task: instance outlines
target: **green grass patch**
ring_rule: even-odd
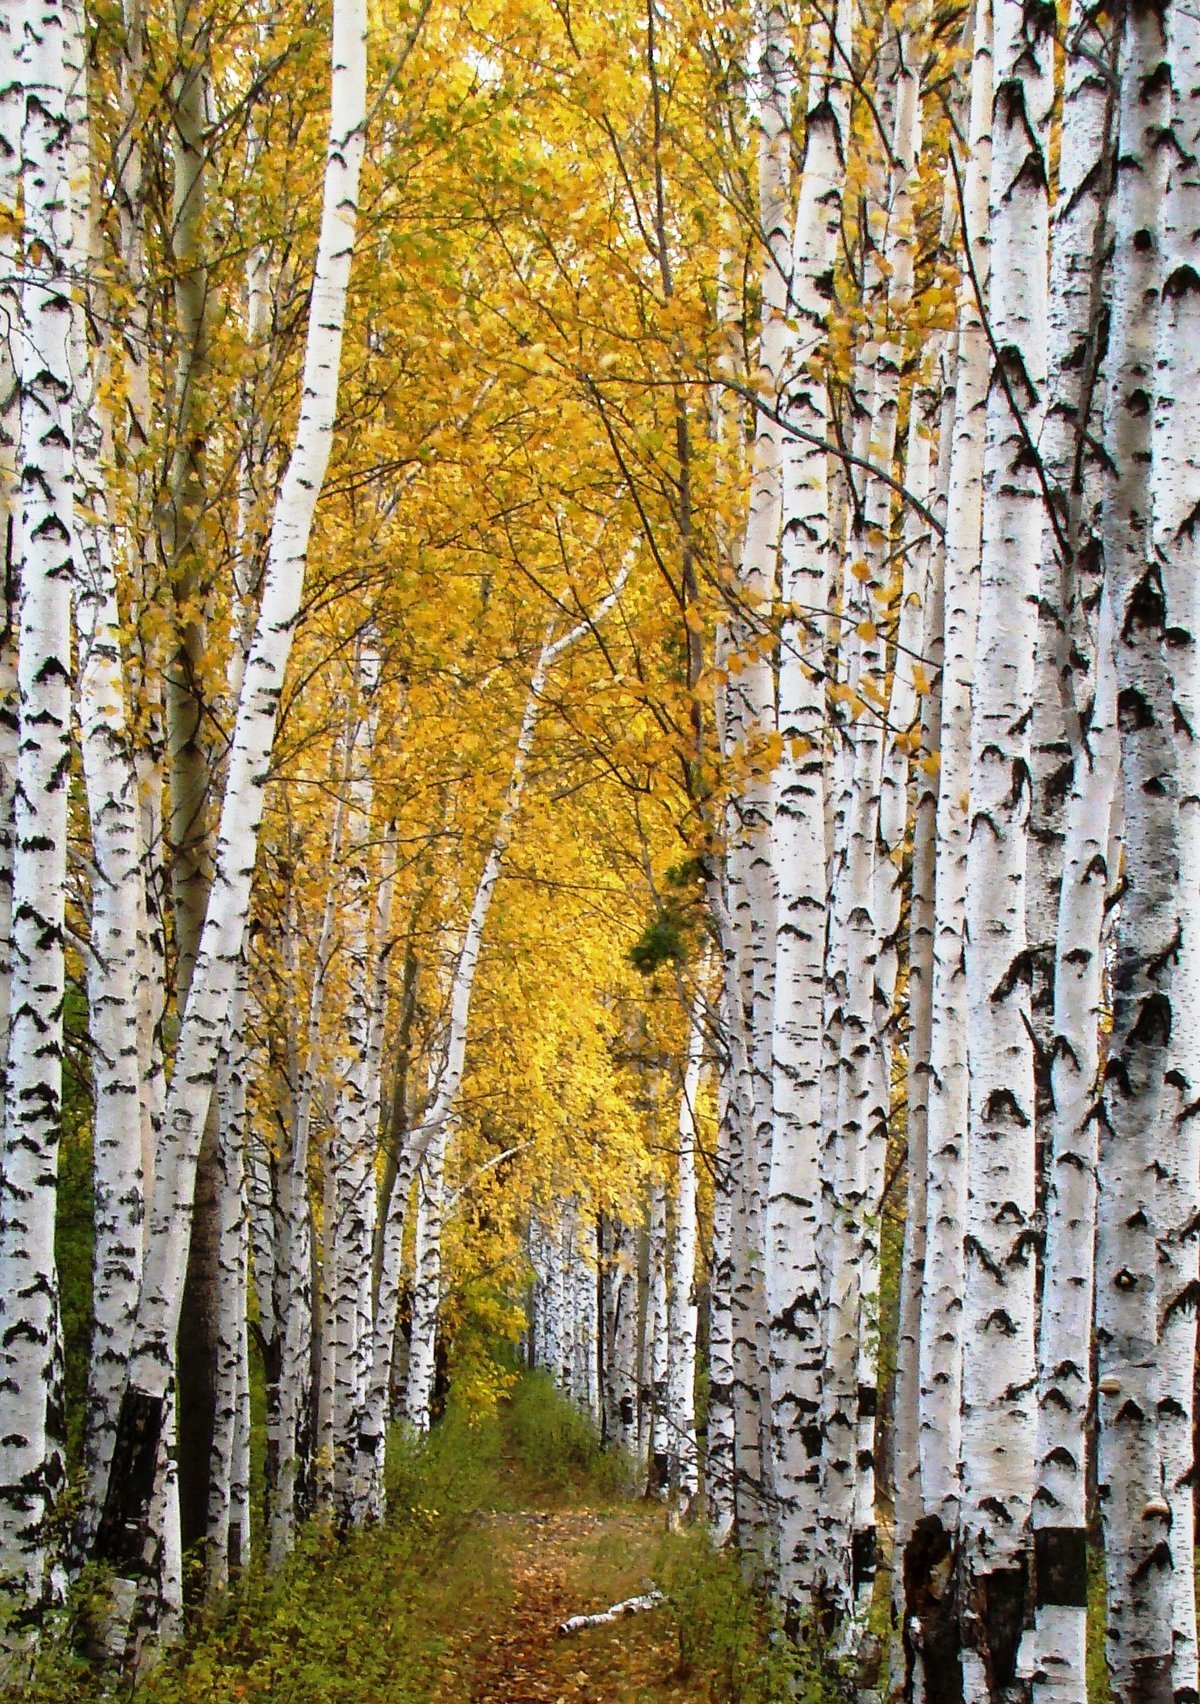
[[[523,1483],[514,1485],[513,1490],[527,1492],[530,1501],[607,1503],[627,1498],[635,1490],[635,1466],[623,1452],[603,1448],[598,1429],[589,1416],[565,1399],[542,1370],[524,1376],[513,1392],[507,1418],[507,1430]]]
[[[715,1551],[702,1532],[693,1530],[665,1538],[656,1560],[655,1577],[667,1597],[667,1608],[678,1640],[680,1677],[690,1683],[689,1695],[708,1704],[844,1704],[854,1692],[824,1652],[815,1630],[803,1631],[796,1642],[787,1639],[773,1610],[746,1580],[742,1561],[736,1554]]]

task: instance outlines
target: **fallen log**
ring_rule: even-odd
[[[664,1601],[664,1594],[656,1589],[648,1593],[621,1601],[605,1611],[571,1617],[557,1628],[558,1637],[566,1636],[592,1628],[608,1625],[626,1617],[652,1610]]]

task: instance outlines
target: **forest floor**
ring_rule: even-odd
[[[527,1507],[480,1510],[466,1547],[474,1554],[468,1574],[458,1563],[445,1584],[457,1603],[457,1624],[438,1657],[433,1704],[557,1704],[562,1701],[684,1700],[709,1696],[708,1684],[681,1673],[679,1641],[668,1607],[561,1638],[556,1630],[567,1617],[605,1609],[653,1586],[657,1558],[662,1546],[662,1510],[647,1504],[564,1503],[553,1487]],[[505,1465],[497,1488],[505,1503],[530,1490],[527,1471],[511,1461]]]
[[[133,1693],[120,1692],[127,1704],[573,1704],[771,1704],[799,1697],[814,1704],[838,1696],[815,1667],[799,1676],[771,1635],[761,1604],[743,1583],[737,1561],[714,1553],[698,1530],[668,1535],[663,1506],[633,1495],[626,1460],[600,1450],[591,1426],[538,1376],[524,1380],[497,1413],[471,1417],[453,1409],[425,1442],[395,1439],[389,1465],[389,1518],[379,1527],[342,1540],[321,1523],[311,1523],[281,1574],[248,1576],[218,1611],[201,1618]],[[94,1704],[111,1697],[71,1654],[67,1640],[50,1652],[35,1685],[8,1696],[19,1704]],[[652,1586],[664,1592],[662,1606],[611,1625],[560,1638],[557,1629],[567,1617],[600,1610]]]

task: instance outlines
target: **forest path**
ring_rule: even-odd
[[[601,1610],[650,1588],[663,1530],[663,1509],[643,1502],[564,1504],[560,1495],[529,1499],[535,1506],[479,1509],[466,1545],[479,1572],[469,1581],[459,1558],[458,1578],[463,1588],[460,1625],[440,1657],[438,1683],[430,1704],[557,1704],[561,1701],[627,1703],[705,1698],[678,1678],[678,1634],[668,1615],[655,1611],[562,1638],[556,1630],[567,1617]],[[497,1502],[507,1503],[538,1489],[527,1469],[506,1451],[500,1470]]]
[[[310,1523],[290,1563],[275,1576],[256,1570],[223,1609],[196,1626],[135,1691],[132,1704],[568,1704],[774,1704],[791,1694],[779,1677],[760,1609],[744,1587],[736,1560],[714,1554],[697,1529],[668,1537],[664,1508],[631,1494],[629,1463],[599,1449],[593,1428],[541,1376],[522,1379],[499,1408],[475,1413],[459,1404],[421,1441],[395,1434],[389,1454],[389,1519],[341,1541],[329,1524]],[[570,1616],[602,1610],[653,1585],[665,1589],[663,1605],[613,1624],[560,1638],[557,1627]],[[19,1704],[108,1704],[101,1688],[77,1669],[52,1673]]]

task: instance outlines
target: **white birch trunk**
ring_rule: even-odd
[[[1200,19],[1178,0],[1167,14],[1175,145],[1162,222],[1163,280],[1157,344],[1152,487],[1154,557],[1160,562],[1171,624],[1169,639],[1178,758],[1179,917],[1182,936],[1174,974],[1168,1082],[1173,1094],[1158,1170],[1159,1429],[1166,1498],[1170,1506],[1172,1653],[1172,1692],[1177,1703],[1199,1696],[1195,1582],[1194,1383],[1200,1218],[1200,1120],[1200,817],[1200,542],[1196,537],[1196,505],[1200,480]]]
[[[436,1350],[441,1281],[441,1238],[443,1215],[447,1127],[443,1123],[427,1146],[417,1174],[414,1269],[411,1333],[405,1411],[408,1424],[419,1433],[429,1431],[436,1367]]]
[[[639,1454],[647,1469],[646,1488],[649,1495],[665,1495],[669,1481],[670,1434],[675,1418],[668,1410],[668,1380],[672,1346],[669,1339],[668,1296],[667,1203],[666,1185],[661,1178],[651,1179],[647,1250],[647,1296],[642,1347],[643,1375],[640,1384],[641,1406],[641,1433]]]
[[[1053,88],[1053,36],[1019,0],[997,0],[995,11],[995,117],[990,212],[992,267],[988,308],[994,355],[987,407],[978,637],[972,699],[966,914],[966,984],[970,1083],[965,1221],[966,1269],[963,1297],[962,1494],[960,1584],[965,1694],[973,1699],[1000,1699],[1012,1685],[1029,1581],[1028,1533],[1036,1443],[1034,1253],[1036,1243],[1035,1094],[1025,902],[1030,748],[1042,495],[1026,444],[1038,441],[1045,409],[1048,265],[1047,157]]]
[[[984,420],[988,383],[988,351],[974,286],[986,287],[988,272],[987,206],[989,190],[993,74],[990,4],[982,0],[975,13],[967,162],[964,190],[964,240],[974,273],[960,284],[954,422],[947,503],[940,759],[937,800],[934,926],[926,1185],[926,1248],[919,1328],[919,1433],[921,1514],[914,1526],[905,1560],[907,1640],[914,1687],[920,1692],[926,1663],[958,1662],[948,1563],[958,1519],[962,1383],[962,1317],[968,1100],[964,920],[966,903],[971,691],[975,668],[981,529]]]
[[[73,500],[70,264],[71,248],[72,85],[82,75],[79,16],[68,6],[52,4],[22,19],[23,40],[16,80],[25,98],[20,152],[25,235],[20,297],[20,493],[12,556],[19,566],[18,671],[19,718],[12,896],[12,962],[0,1207],[0,1371],[5,1393],[5,1422],[0,1443],[0,1571],[9,1581],[15,1615],[0,1637],[0,1667],[16,1678],[22,1654],[35,1642],[42,1609],[57,1588],[52,1576],[48,1526],[64,1479],[62,1357],[54,1244],[62,1085],[63,938],[70,761]]]
[[[333,21],[331,121],[319,242],[304,366],[303,397],[293,453],[276,503],[261,610],[236,720],[217,844],[214,884],[169,1089],[136,1325],[106,1504],[95,1547],[97,1556],[122,1572],[142,1570],[160,1542],[148,1527],[154,1467],[172,1381],[172,1348],[180,1317],[190,1218],[198,1156],[242,947],[269,764],[282,686],[301,596],[312,521],[330,452],[366,117],[366,19],[361,0],[337,0]]]
[[[668,1326],[670,1348],[666,1410],[669,1423],[668,1446],[668,1485],[677,1519],[690,1518],[699,1487],[695,1402],[698,1314],[695,1287],[697,1240],[697,1153],[698,1103],[704,1056],[705,993],[702,983],[697,986],[691,1017],[686,1065],[679,1111],[674,1228],[672,1243]]]
[[[854,1503],[851,1566],[855,1632],[866,1627],[878,1562],[875,1470],[881,1268],[880,1234],[891,1114],[893,1055],[900,1020],[896,1000],[907,835],[911,735],[918,716],[917,665],[927,573],[927,535],[911,510],[905,521],[899,610],[886,727],[879,727],[878,756],[872,756],[872,784],[878,786],[878,803],[868,811],[877,824],[871,870],[871,921],[878,944],[874,967],[871,1105],[862,1155],[863,1164]],[[884,474],[895,462],[903,327],[911,304],[916,236],[913,202],[921,140],[920,95],[916,62],[918,43],[906,30],[898,38],[894,101],[892,184],[883,256],[888,279],[886,332],[877,359],[872,457]],[[892,492],[879,475],[868,475],[865,503],[874,605],[867,618],[878,623],[887,605],[885,565],[879,558],[890,535]],[[929,444],[920,432],[910,437],[905,479],[909,491],[922,502],[929,492]],[[885,684],[881,677],[875,684],[882,696]]]
[[[6,1046],[9,1024],[12,957],[12,890],[15,841],[14,813],[18,755],[18,679],[16,587],[11,570],[14,530],[17,520],[17,449],[20,427],[20,399],[17,370],[19,347],[11,332],[20,322],[19,261],[16,216],[20,187],[21,133],[24,117],[23,81],[18,68],[19,10],[15,0],[9,0],[0,10],[0,204],[12,214],[0,235],[0,302],[8,328],[0,338],[0,559],[4,574],[0,644],[0,1088],[7,1065]]]
[[[1087,512],[1096,462],[1093,419],[1100,357],[1101,285],[1106,242],[1115,102],[1107,71],[1114,57],[1100,14],[1080,0],[1073,0],[1065,32],[1068,49],[1063,97],[1062,137],[1051,241],[1047,407],[1045,425],[1038,448],[1050,496],[1044,512],[1039,584],[1039,616],[1031,755],[1033,795],[1027,900],[1027,923],[1033,975],[1032,1012],[1038,1055],[1039,1153],[1046,1155],[1044,1124],[1053,1113],[1049,1090],[1054,1029],[1054,953],[1059,913],[1059,886],[1065,861],[1064,820],[1086,704],[1091,647],[1080,643],[1081,632],[1095,629],[1100,565]]]
[[[215,1405],[207,1528],[206,1581],[210,1594],[223,1591],[246,1557],[248,1534],[243,1528],[247,1487],[242,1479],[243,1400],[248,1399],[247,1367],[248,1359],[249,1228],[245,1159],[247,1073],[249,1062],[244,1029],[248,972],[243,965],[234,996],[229,1040],[219,1063],[216,1089],[219,1125],[217,1161],[219,1195],[217,1256],[220,1274],[215,1331],[216,1357],[214,1384]]]
[[[1106,584],[1112,597],[1121,755],[1126,874],[1112,977],[1112,1027],[1100,1113],[1096,1256],[1096,1322],[1099,1430],[1097,1480],[1103,1517],[1107,1596],[1106,1646],[1112,1694],[1119,1704],[1171,1697],[1170,1505],[1164,1496],[1159,1427],[1158,1168],[1170,1145],[1164,1084],[1172,1029],[1171,975],[1178,938],[1177,752],[1172,719],[1169,627],[1179,618],[1166,601],[1166,583],[1152,553],[1150,463],[1156,315],[1162,278],[1163,152],[1159,139],[1170,112],[1164,17],[1152,9],[1132,8],[1124,17],[1105,444],[1113,470],[1104,523]]]
[[[606,1432],[611,1442],[632,1456],[636,1454],[638,1438],[638,1389],[637,1366],[638,1332],[638,1280],[636,1239],[632,1230],[621,1218],[613,1217],[610,1221],[608,1256],[608,1316],[604,1323],[606,1355]]]
[[[766,1238],[775,1490],[778,1502],[780,1592],[790,1612],[796,1612],[813,1583],[817,1548],[822,1350],[820,1288],[817,1260],[822,1115],[820,1074],[826,926],[825,759],[822,614],[829,601],[832,577],[827,455],[821,447],[789,435],[784,438],[780,591],[787,610],[780,633],[779,722],[782,750],[774,777],[774,848],[778,893],[775,975],[772,1152]],[[838,59],[850,53],[850,7],[839,5],[835,28],[819,33],[792,250],[792,307],[802,326],[789,357],[794,370],[784,399],[785,420],[820,441],[829,436],[830,406],[824,382],[805,369],[827,333],[830,285],[841,212],[841,186],[848,136],[849,94]]]
[[[928,1123],[933,1005],[933,961],[936,912],[937,784],[932,755],[941,751],[941,709],[944,618],[944,541],[936,538],[929,548],[929,571],[923,599],[921,653],[924,675],[919,739],[922,756],[916,779],[908,943],[907,1116],[907,1193],[898,1305],[893,1447],[894,1478],[893,1625],[889,1649],[889,1669],[892,1691],[903,1685],[908,1665],[904,1639],[906,1615],[904,1558],[922,1511],[920,1464],[920,1324],[927,1246],[928,1165]],[[912,453],[913,433],[932,432],[935,417],[938,423],[938,468],[932,511],[945,524],[954,422],[954,365],[948,346],[938,348],[931,369],[941,377],[940,393],[926,382],[914,395],[905,481],[910,485],[920,465],[921,452]],[[913,514],[909,521],[914,532],[925,524]]]
[[[374,1045],[376,974],[372,959],[370,847],[374,793],[371,773],[376,718],[374,696],[378,678],[378,658],[363,646],[356,667],[360,711],[349,757],[348,866],[343,876],[342,951],[347,967],[347,1003],[341,1028],[344,1041],[338,1066],[338,1091],[327,1159],[334,1169],[336,1222],[327,1236],[326,1259],[333,1262],[329,1286],[333,1311],[327,1321],[334,1363],[334,1437],[333,1486],[341,1517],[351,1513],[359,1418],[369,1373],[369,1318],[364,1332],[363,1290],[366,1286],[368,1317],[373,1264],[376,1193],[374,1169],[378,1121],[378,1090],[372,1083],[372,1054]]]
[[[1102,936],[1109,890],[1109,829],[1119,761],[1111,607],[1106,598],[1096,642],[1093,705],[1085,746],[1077,753],[1064,825],[1066,862],[1062,878],[1056,953],[1046,1223],[1042,1312],[1039,1333],[1037,1483],[1033,1504],[1036,1593],[1035,1629],[1025,1637],[1031,1647],[1023,1663],[1033,1674],[1033,1697],[1043,1704],[1087,1704],[1087,1431],[1092,1398],[1090,1351],[1093,1313],[1097,1138],[1096,1102],[1100,1071],[1100,1034],[1105,998]]]
[[[348,729],[337,805],[330,833],[326,898],[316,945],[307,1019],[303,1063],[293,1067],[292,1127],[287,1151],[281,1156],[277,1222],[280,1245],[272,1261],[277,1367],[274,1391],[268,1391],[268,1456],[273,1465],[268,1513],[268,1555],[271,1568],[279,1567],[290,1549],[297,1516],[297,1497],[311,1468],[314,1440],[312,1423],[314,1310],[313,1260],[314,1243],[309,1200],[308,1161],[326,983],[335,942],[337,880],[348,808],[347,791],[353,732]],[[295,919],[290,912],[285,926],[284,955],[293,976],[299,971]],[[324,1355],[329,1343],[327,1330],[320,1345]],[[326,1238],[333,1220],[325,1215]]]
[[[769,614],[776,587],[781,511],[781,436],[777,416],[788,346],[790,104],[793,91],[788,8],[776,0],[764,0],[758,19],[757,119],[758,123],[758,214],[763,246],[760,259],[761,315],[757,375],[767,407],[756,411],[747,525],[739,570],[740,609],[735,648],[739,665],[726,687],[742,776],[731,810],[728,849],[729,909],[737,943],[739,995],[745,1014],[752,1111],[733,1156],[736,1185],[733,1244],[739,1540],[765,1557],[774,1545],[770,1519],[771,1435],[769,1372],[770,1349],[765,1266],[765,1217],[770,1184],[772,1108],[772,1011],[774,978],[775,886],[771,852],[773,791],[764,745],[776,728]]]
[[[99,372],[89,356],[82,305],[76,307],[72,328],[72,362],[75,378],[75,440],[78,495],[74,599],[78,640],[78,691],[81,750],[93,859],[90,947],[87,963],[92,1066],[94,1223],[92,1325],[86,1433],[87,1485],[81,1527],[84,1547],[100,1515],[139,1291],[145,1211],[143,1095],[147,1092],[151,1057],[142,1030],[141,992],[147,923],[138,793],[127,722],[117,590],[102,453],[104,426],[99,409]],[[87,125],[81,116],[75,139],[78,175],[86,182]],[[77,264],[84,275],[91,245],[78,242]],[[80,206],[75,221],[86,230],[87,209]]]
[[[718,1135],[713,1177],[713,1197],[708,1326],[708,1398],[704,1464],[705,1513],[715,1543],[721,1547],[732,1534],[735,1512],[735,1474],[731,1292],[731,1257],[733,1186],[729,1158],[731,1117],[735,1116],[730,1085],[732,1062],[727,1052],[721,1062],[718,1088]]]

